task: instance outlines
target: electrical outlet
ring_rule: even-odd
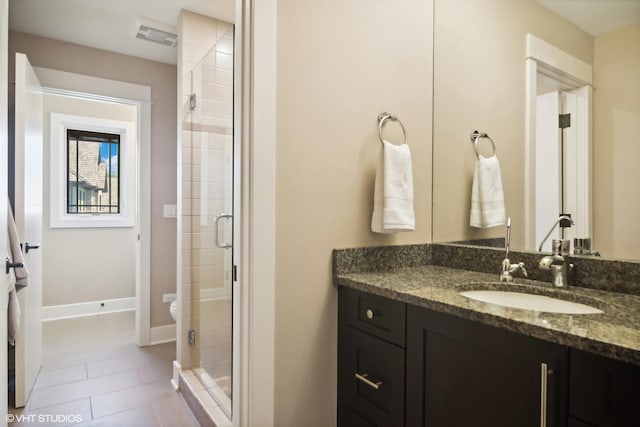
[[[163,217],[166,218],[176,218],[177,216],[177,206],[175,205],[164,205],[163,208]]]
[[[177,299],[177,294],[175,293],[166,293],[168,294],[163,294],[162,299],[163,303],[170,303]]]

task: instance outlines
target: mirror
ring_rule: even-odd
[[[640,168],[636,163],[640,158],[640,66],[640,2],[601,2],[607,6],[619,5],[637,8],[623,10],[622,17],[637,17],[635,22],[625,21],[622,28],[609,27],[594,35],[583,30],[543,5],[555,1],[543,0],[493,0],[482,2],[471,0],[435,0],[434,15],[433,218],[433,241],[438,242],[500,238],[505,236],[505,227],[478,229],[469,226],[471,183],[476,156],[468,135],[475,129],[488,133],[495,142],[500,165],[507,213],[512,219],[512,249],[529,250],[538,245],[527,231],[532,196],[527,187],[531,168],[527,151],[526,92],[526,36],[530,34],[593,67],[593,82],[590,165],[591,193],[591,229],[585,237],[592,238],[592,247],[607,258],[640,259],[640,223],[635,220],[635,212],[640,211],[640,198],[635,195],[634,182],[640,182]],[[599,24],[613,24],[612,14],[596,11]],[[588,7],[577,2],[574,7],[595,8],[599,2],[590,2]],[[558,236],[556,228],[551,238]]]

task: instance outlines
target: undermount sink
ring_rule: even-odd
[[[541,312],[567,314],[598,314],[605,313],[600,309],[581,302],[557,298],[558,292],[554,290],[540,289],[532,289],[534,286],[528,286],[498,283],[474,283],[462,287],[470,290],[462,290],[459,294],[467,298],[483,302],[507,307]],[[574,295],[571,299],[576,299]],[[552,296],[548,294],[557,294]],[[562,295],[566,297],[570,295]]]

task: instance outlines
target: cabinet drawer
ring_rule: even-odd
[[[404,369],[404,349],[347,326],[341,326],[339,330],[338,391],[338,400],[360,414],[364,414],[368,419],[373,420],[380,426],[404,426],[404,396],[405,392]],[[344,427],[348,425],[341,423]]]
[[[339,314],[341,324],[345,323],[353,327],[401,346],[405,346],[405,303],[343,287],[339,287]]]
[[[573,349],[570,352],[570,415],[585,421],[598,427],[635,427],[640,426],[640,411],[638,407],[640,400],[640,367]]]

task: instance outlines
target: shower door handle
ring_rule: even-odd
[[[215,241],[215,245],[219,248],[228,249],[232,247],[232,244],[224,242],[222,244],[219,239],[219,223],[221,219],[225,218],[233,218],[233,215],[230,213],[224,213],[217,215],[214,219],[214,227]]]

